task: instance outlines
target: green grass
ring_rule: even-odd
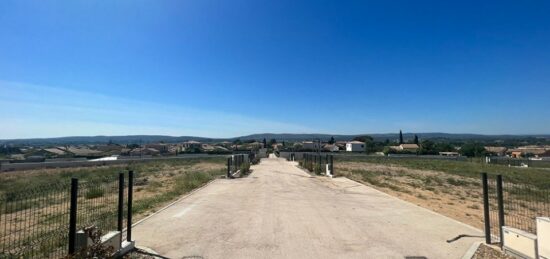
[[[88,199],[92,199],[102,197],[104,196],[104,190],[100,188],[92,188],[88,189],[85,195],[85,198]]]
[[[59,184],[69,184],[71,178],[76,177],[79,181],[96,182],[112,182],[118,180],[118,173],[123,172],[127,172],[127,170],[134,170],[136,178],[155,174],[172,167],[179,167],[190,166],[204,162],[225,164],[225,158],[221,157],[213,157],[211,158],[201,158],[179,159],[162,160],[133,163],[126,166],[114,166],[86,167],[70,169],[53,169],[60,172],[56,172],[51,170],[34,170],[32,174],[25,172],[16,172],[0,174],[0,194],[5,193],[21,192],[23,190],[33,190],[37,188]]]
[[[542,189],[546,188],[550,188],[550,170],[539,168],[516,168],[500,165],[489,165],[479,162],[444,160],[416,159],[411,158],[401,159],[392,159],[384,157],[352,157],[340,156],[335,158],[335,164],[341,162],[364,162],[388,165],[395,165],[413,169],[438,171],[460,176],[471,178],[480,179],[480,173],[485,172],[492,175],[502,174],[506,182],[527,184],[534,185]],[[458,185],[467,184],[460,182],[451,182],[447,179],[448,184]],[[435,178],[425,179],[425,181],[442,181]]]
[[[134,202],[133,208],[133,212],[137,214],[142,213],[149,210],[154,208],[161,204],[168,202],[175,199],[180,196],[202,186],[215,178],[225,174],[225,170],[212,170],[214,171],[200,172],[191,172],[178,176],[174,180],[175,184],[172,189],[161,192],[159,192],[154,196],[141,199]]]

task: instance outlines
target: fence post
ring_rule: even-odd
[[[334,174],[333,159],[333,155],[330,155],[330,171],[332,176],[336,175]]]
[[[489,201],[488,184],[487,173],[482,173],[482,179],[483,193],[484,213],[484,218],[485,236],[486,244],[491,244],[491,228],[490,224],[489,205]]]
[[[131,169],[129,172],[128,189],[128,201],[127,208],[128,206],[127,225],[127,241],[130,242],[132,241],[131,235],[132,233],[132,207],[133,193],[134,173]]]
[[[78,187],[78,179],[76,178],[72,178],[71,181],[71,191],[70,202],[69,235],[69,255],[73,255],[75,252],[76,230],[77,218],[77,209]]]
[[[497,192],[498,206],[499,226],[500,245],[502,248],[503,244],[503,233],[502,229],[505,224],[504,206],[503,197],[503,180],[502,175],[498,175],[497,178]]]
[[[227,160],[227,178],[229,179],[231,176],[230,170],[231,164],[231,157],[228,157]]]
[[[123,198],[124,192],[124,173],[119,173],[119,181],[118,200],[118,219],[117,230],[121,232],[122,234],[123,226],[123,218],[124,200],[124,196]]]

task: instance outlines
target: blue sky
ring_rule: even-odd
[[[350,134],[354,133],[417,132],[481,133],[486,134],[550,134],[550,1],[298,1],[210,1],[206,0],[194,1],[40,1],[0,1],[0,116],[4,124],[0,128],[0,139],[86,135],[160,134],[229,137],[253,133],[272,132]]]

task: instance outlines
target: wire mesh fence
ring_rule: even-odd
[[[501,176],[489,176],[488,183],[489,221],[484,223],[490,225],[491,241],[500,242],[501,236],[501,227],[506,226],[537,234],[536,223],[536,217],[550,217],[550,190],[543,185],[519,183],[514,183]],[[501,194],[501,200],[499,203],[499,191]]]
[[[121,230],[127,219],[120,215],[128,215],[126,207],[119,202],[126,203],[126,194],[129,186],[122,181],[124,177],[117,177],[113,177],[78,183],[76,195],[71,198],[71,191],[74,187],[69,181],[62,183],[52,184],[9,192],[2,193],[0,197],[0,258],[63,258],[70,252],[70,233],[73,232],[70,227],[72,198],[76,205],[74,230],[81,230],[92,226],[104,233],[114,230]]]
[[[333,157],[332,155],[316,153],[306,153],[308,154],[303,154],[303,158],[300,164],[302,167],[311,172],[319,175],[322,174],[327,173],[327,168],[333,175]]]
[[[250,154],[235,154],[227,158],[227,177],[230,178],[234,178],[238,176],[242,176],[247,175],[250,169],[250,164],[251,158]]]
[[[70,184],[58,184],[43,186],[31,189],[26,189],[15,192],[5,193],[0,200],[0,258],[35,258],[62,257],[67,251],[66,247],[67,245],[68,222],[70,195],[69,196]]]
[[[520,158],[500,157],[491,157],[488,161],[489,164],[504,165],[508,166],[523,167],[545,168],[550,168],[550,160],[537,160],[525,158]]]

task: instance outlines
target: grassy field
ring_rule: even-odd
[[[530,184],[535,185],[541,188],[550,188],[550,169],[538,168],[524,168],[510,167],[503,165],[489,165],[484,163],[477,159],[472,162],[468,161],[439,160],[404,158],[370,157],[350,157],[340,156],[335,158],[336,161],[347,162],[364,162],[376,164],[391,165],[400,166],[412,169],[439,171],[458,176],[480,179],[480,173],[485,172],[493,175],[502,174],[508,182]]]
[[[390,194],[479,228],[483,227],[481,172],[486,172],[491,175],[502,174],[508,189],[505,189],[505,198],[516,201],[520,204],[521,208],[508,207],[507,216],[514,216],[523,218],[527,220],[537,216],[548,216],[546,208],[550,205],[547,200],[535,202],[528,201],[529,196],[521,196],[521,193],[516,193],[516,186],[529,186],[529,191],[545,195],[550,187],[550,171],[546,169],[524,168],[514,168],[498,165],[488,165],[478,162],[439,160],[417,159],[411,158],[401,159],[378,157],[340,157],[335,157],[335,174],[359,181]],[[524,226],[528,231],[531,226]]]
[[[61,247],[66,246],[65,228],[67,227],[70,180],[73,176],[79,179],[78,218],[78,227],[92,224],[105,229],[101,231],[108,231],[116,228],[117,195],[118,191],[118,173],[130,170],[135,171],[133,213],[135,222],[148,215],[184,194],[201,186],[212,180],[225,174],[225,158],[221,157],[198,158],[151,161],[123,166],[111,166],[76,168],[33,170],[0,174],[0,250],[1,250],[6,247],[24,257],[36,252],[41,256],[53,256],[53,253],[66,251]],[[33,247],[32,243],[37,243],[41,247]],[[4,255],[0,252],[0,259]]]

